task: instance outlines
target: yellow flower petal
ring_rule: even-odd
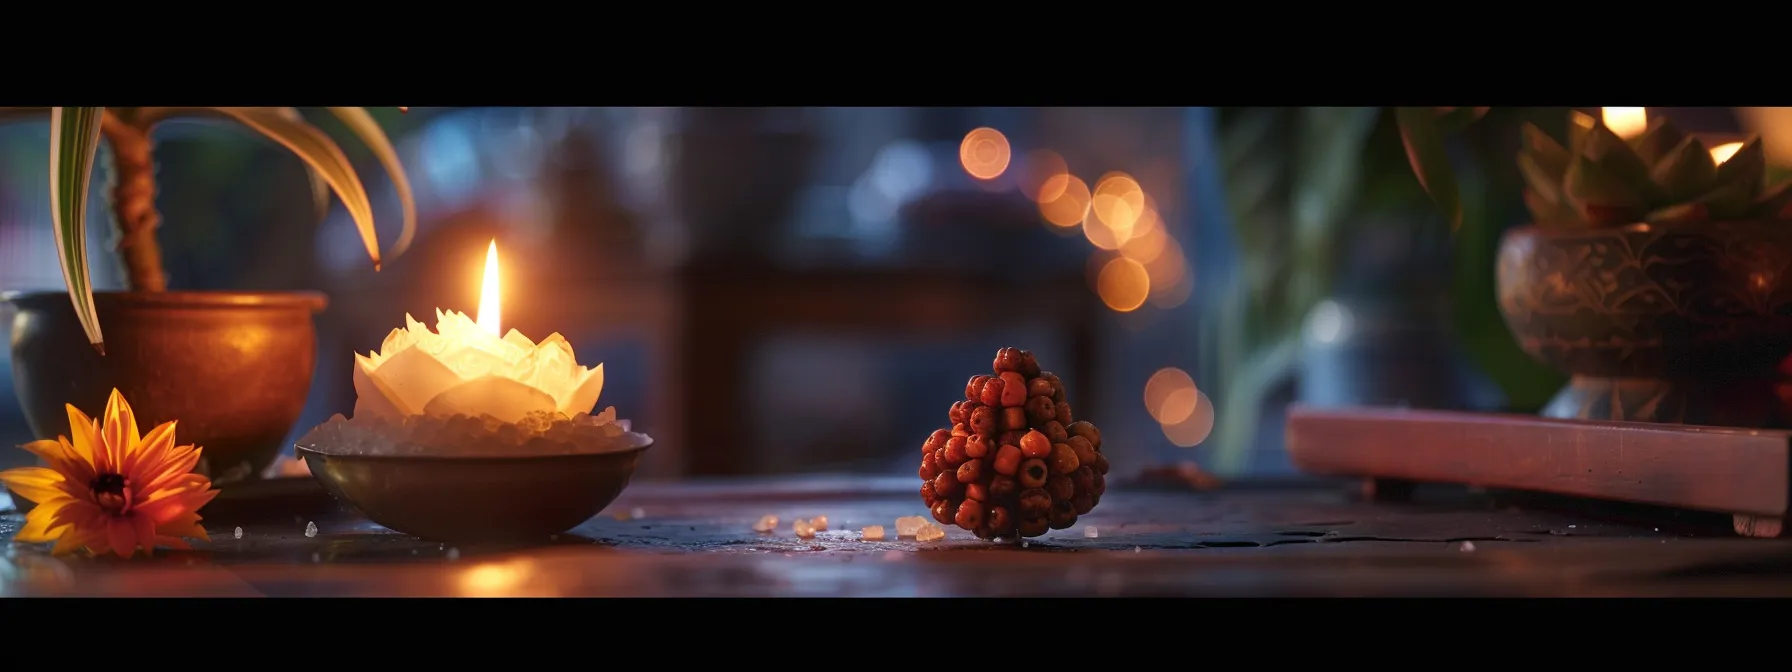
[[[35,441],[19,446],[23,449],[36,455],[48,463],[50,467],[64,474],[72,483],[90,483],[94,476],[90,466],[76,457],[64,439]]]
[[[53,547],[51,552],[53,556],[62,556],[84,548],[97,554],[98,550],[91,548],[96,544],[103,544],[103,541],[93,541],[97,539],[102,538],[79,528],[73,528],[64,532]]]
[[[23,543],[43,543],[57,540],[68,525],[65,521],[56,525],[56,512],[74,501],[70,499],[61,499],[39,504],[27,514],[26,523],[15,536],[14,540]]]
[[[140,515],[129,518],[133,536],[142,547],[146,555],[153,557],[157,527],[155,521],[149,517]]]
[[[71,404],[66,406],[70,427],[70,447],[75,457],[91,466],[96,473],[110,472],[111,463],[107,461],[93,420]]]
[[[132,409],[119,390],[114,388],[109,397],[105,412],[101,436],[112,457],[112,464],[118,467],[118,473],[129,474],[128,456],[141,440]]]
[[[132,524],[127,518],[112,517],[107,522],[107,536],[112,550],[118,557],[128,559],[135,553],[138,544]]]
[[[21,467],[0,472],[0,483],[4,483],[15,494],[33,502],[41,503],[56,499],[73,497],[75,492],[69,485],[64,475],[51,469],[42,467]]]

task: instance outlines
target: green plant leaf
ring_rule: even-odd
[[[376,270],[380,268],[381,260],[370,200],[351,163],[343,152],[327,134],[306,122],[291,120],[281,108],[263,107],[191,108],[196,111],[214,113],[228,117],[287,148],[318,173],[342,201],[355,223],[366,250],[373,262]]]
[[[55,107],[51,109],[50,134],[53,145],[50,155],[51,208],[57,248],[65,282],[78,318],[91,344],[103,354],[103,339],[92,295],[91,278],[86,251],[86,211],[93,165],[100,141],[105,107]]]
[[[1643,199],[1626,183],[1609,174],[1602,166],[1589,157],[1583,155],[1575,157],[1569,168],[1564,183],[1565,198],[1580,218],[1596,226],[1625,224],[1635,222],[1644,212],[1646,205]]]
[[[1658,169],[1660,163],[1667,155],[1684,141],[1686,136],[1670,123],[1666,117],[1657,117],[1651,121],[1644,133],[1628,141],[1640,158],[1654,169]]]
[[[306,164],[307,177],[313,200],[314,216],[318,222],[327,217],[332,196],[332,192],[328,183],[317,170],[310,165]],[[294,107],[278,108],[283,116],[295,122],[305,123],[305,119],[300,111]]]
[[[1751,137],[1736,153],[1717,167],[1716,180],[1723,185],[1741,185],[1745,188],[1752,200],[1765,180],[1766,162],[1763,146],[1759,137]]]
[[[1400,107],[1395,110],[1396,120],[1409,162],[1420,184],[1446,216],[1453,232],[1461,227],[1462,213],[1459,190],[1436,123],[1434,109],[1427,107]]]
[[[1656,163],[1652,173],[1652,179],[1663,191],[1667,202],[1678,204],[1710,191],[1716,184],[1717,166],[1713,161],[1709,149],[1697,138],[1688,137],[1663,156],[1662,160]]]
[[[399,237],[389,251],[389,259],[396,259],[406,251],[413,241],[416,227],[416,208],[412,189],[401,161],[395,148],[386,134],[371,114],[361,107],[331,107],[327,108],[355,133],[376,156],[389,176],[400,199],[403,210],[403,224]]]
[[[1634,193],[1641,197],[1646,205],[1664,202],[1665,195],[1652,179],[1649,167],[1630,145],[1601,123],[1586,132],[1583,145],[1578,154],[1596,162],[1605,174],[1623,183]]]
[[[1450,133],[1463,130],[1484,116],[1491,109],[1488,107],[1439,107],[1436,119],[1436,125],[1442,133]]]

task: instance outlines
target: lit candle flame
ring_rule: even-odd
[[[501,315],[497,253],[494,239],[488,248],[483,276],[479,303],[475,320],[478,327],[493,336],[501,336],[500,321]]]
[[[1604,124],[1620,138],[1629,139],[1641,134],[1647,129],[1647,118],[1646,107],[1603,107],[1602,114]]]
[[[1743,147],[1744,143],[1740,142],[1730,142],[1710,148],[1710,155],[1715,163],[1721,165],[1732,157]]]

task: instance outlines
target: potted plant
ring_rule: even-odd
[[[67,292],[10,293],[4,298],[16,308],[12,342],[14,384],[31,428],[40,438],[69,434],[66,402],[97,418],[114,387],[133,401],[141,427],[178,419],[181,438],[204,448],[199,470],[221,484],[257,475],[277,456],[308,395],[316,355],[313,313],[325,307],[325,296],[314,292],[168,291],[155,235],[158,224],[152,133],[159,123],[177,118],[210,117],[235,122],[287,148],[308,165],[314,193],[326,207],[332,192],[343,201],[377,270],[381,260],[369,198],[347,156],[327,134],[308,123],[295,108],[163,107],[123,108],[63,107],[55,108],[0,108],[0,117],[50,115],[50,178],[55,238]],[[116,232],[115,247],[124,268],[128,292],[93,292],[86,253],[86,210],[92,167],[103,139],[110,149],[110,203]],[[414,203],[404,170],[389,139],[365,108],[327,108],[367,145],[390,174],[404,208],[404,228],[386,259],[397,257],[408,246],[415,227]]]
[[[1792,182],[1769,183],[1760,138],[1751,138],[1726,160],[1661,117],[1633,137],[1623,138],[1592,115],[1571,111],[1566,144],[1527,124],[1518,161],[1534,223],[1508,231],[1501,241],[1496,280],[1500,310],[1510,331],[1530,356],[1572,375],[1571,382],[1542,410],[1545,416],[1761,427],[1785,425],[1790,418],[1778,392],[1776,367],[1792,349]],[[1460,213],[1453,177],[1436,127],[1422,108],[1402,108],[1401,131],[1413,169],[1439,206],[1449,214]]]

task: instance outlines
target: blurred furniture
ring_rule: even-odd
[[[985,277],[945,272],[886,270],[798,271],[717,267],[686,268],[680,282],[683,305],[683,416],[688,419],[686,438],[688,473],[702,475],[751,473],[757,452],[778,447],[741,444],[741,428],[746,426],[747,363],[754,348],[773,333],[813,330],[848,336],[933,336],[969,334],[989,325],[1025,321],[1046,321],[1069,335],[1074,361],[1062,363],[1071,398],[1079,400],[1078,413],[1094,413],[1096,396],[1091,393],[1095,316],[1100,307],[1078,276],[1056,279],[1022,289],[992,283]],[[948,400],[939,407],[939,423],[944,424]],[[929,428],[917,428],[917,442]],[[965,378],[981,371],[967,368]]]

